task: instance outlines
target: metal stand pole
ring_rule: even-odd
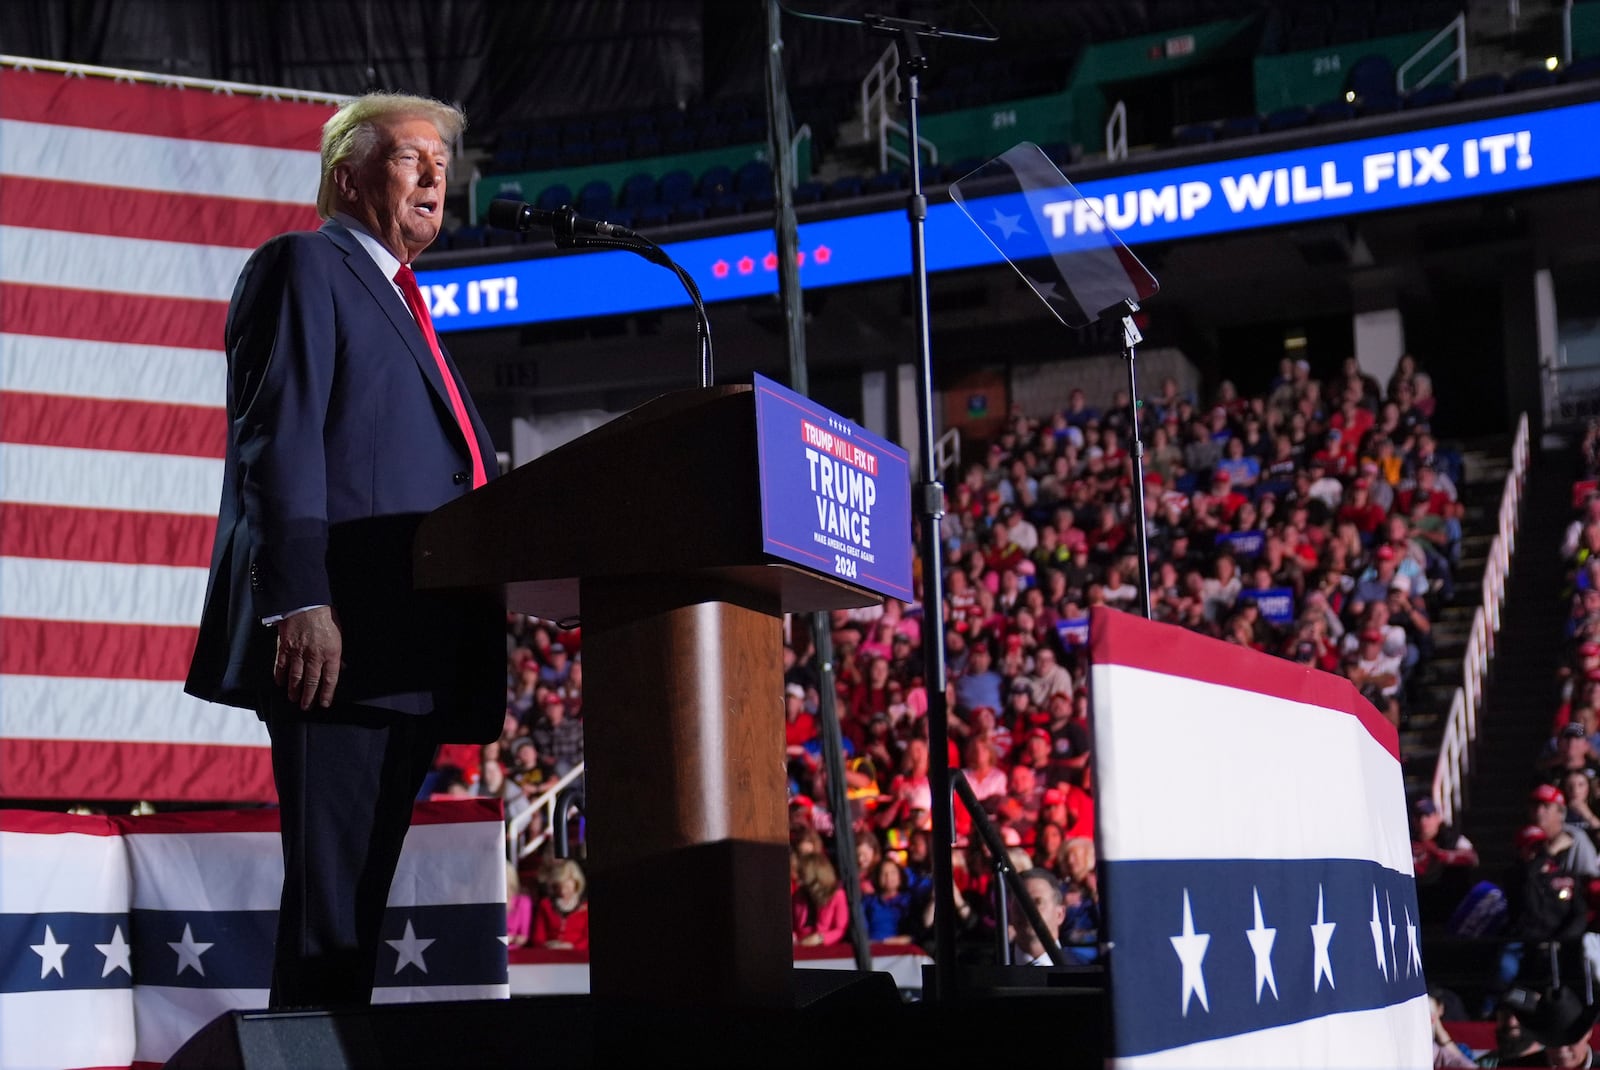
[[[1121,320],[1123,335],[1122,352],[1127,364],[1129,392],[1132,475],[1134,490],[1135,516],[1135,540],[1139,551],[1141,612],[1146,619],[1152,619],[1150,557],[1148,538],[1144,479],[1143,446],[1139,423],[1139,407],[1135,355],[1135,346],[1142,341],[1142,336],[1133,320],[1133,314],[1139,307],[1134,301],[1123,301]]]

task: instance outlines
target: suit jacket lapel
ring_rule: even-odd
[[[337,221],[330,220],[322,225],[321,232],[344,252],[347,266],[368,291],[399,334],[433,392],[436,400],[449,417],[448,423],[454,427],[455,421],[447,391],[438,366],[419,325],[404,302],[396,292],[391,280],[385,278],[372,258],[349,231]]]

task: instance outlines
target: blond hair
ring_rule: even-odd
[[[323,126],[321,142],[321,172],[317,203],[318,215],[327,220],[339,207],[338,189],[333,176],[338,167],[352,163],[358,167],[366,163],[379,144],[379,125],[405,119],[421,119],[431,122],[446,146],[454,143],[466,127],[466,118],[459,108],[430,98],[392,93],[369,93],[350,101],[336,112]]]

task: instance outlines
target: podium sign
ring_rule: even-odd
[[[763,376],[754,376],[763,544],[764,553],[903,601],[912,599],[910,481],[908,453],[900,447]]]

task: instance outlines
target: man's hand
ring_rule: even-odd
[[[289,700],[306,712],[314,702],[325,708],[331,704],[342,666],[342,633],[337,616],[331,607],[321,606],[285,618],[277,623],[277,645],[274,673],[276,685],[285,688]]]

